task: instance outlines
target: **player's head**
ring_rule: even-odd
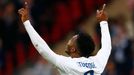
[[[79,34],[72,37],[69,41],[67,45],[67,48],[66,53],[72,57],[87,57],[91,56],[91,55],[95,49],[95,45],[91,37],[92,36],[90,36],[86,33],[79,33]]]

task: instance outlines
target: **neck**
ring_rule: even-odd
[[[75,53],[71,54],[71,57],[74,58],[79,58],[81,56],[79,54]]]

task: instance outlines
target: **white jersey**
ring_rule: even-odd
[[[31,24],[29,20],[28,20],[24,22],[24,27],[25,25],[26,31],[27,31],[34,46],[37,50],[42,56],[44,58],[51,63],[55,65],[58,69],[61,75],[101,75],[101,74],[103,71],[105,67],[108,60],[109,56],[111,52],[111,40],[109,32],[108,24],[107,21],[104,21],[100,22],[101,32],[102,37],[101,38],[101,48],[96,55],[97,56],[92,56],[88,58],[83,57],[77,58],[66,57],[61,55],[59,55],[55,53],[51,50],[47,44],[38,34],[34,29]]]

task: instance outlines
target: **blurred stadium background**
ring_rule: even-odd
[[[29,38],[24,28],[17,12],[17,10],[23,7],[23,3],[26,1],[30,4],[31,14],[31,20],[33,25],[37,31],[42,37],[56,53],[68,56],[64,53],[64,51],[66,46],[65,46],[69,38],[75,33],[79,30],[84,30],[88,32],[93,38],[97,46],[96,47],[96,52],[95,50],[94,55],[100,47],[100,31],[98,23],[95,18],[96,10],[100,8],[105,2],[107,5],[106,11],[108,12],[109,20],[109,25],[112,38],[112,44],[113,47],[111,56],[103,75],[134,75],[134,41],[134,0],[0,0],[0,75],[59,75],[57,71],[54,66],[49,63],[44,59],[40,56],[31,43]]]

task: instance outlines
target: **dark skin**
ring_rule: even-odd
[[[69,40],[67,44],[67,48],[65,52],[70,56],[73,58],[75,58],[82,57],[80,52],[77,47],[76,42],[76,41],[78,37],[76,34],[75,36],[74,36]],[[27,2],[25,2],[25,7],[20,9],[19,11],[18,9],[18,13],[21,15],[21,21],[24,22],[27,20],[29,20],[29,10]],[[104,4],[102,9],[101,10],[97,10],[96,19],[97,17],[98,22],[105,21],[109,20],[108,19],[108,17],[105,11],[104,11],[106,4]]]
[[[70,56],[73,58],[77,58],[81,56],[81,54],[78,49],[76,43],[76,42],[78,35],[73,36],[70,40],[69,40],[67,44],[67,48],[65,52]]]
[[[19,13],[21,17],[21,21],[24,22],[27,20],[29,20],[29,8],[27,2],[25,2],[25,4],[24,8],[19,9],[18,12]]]

